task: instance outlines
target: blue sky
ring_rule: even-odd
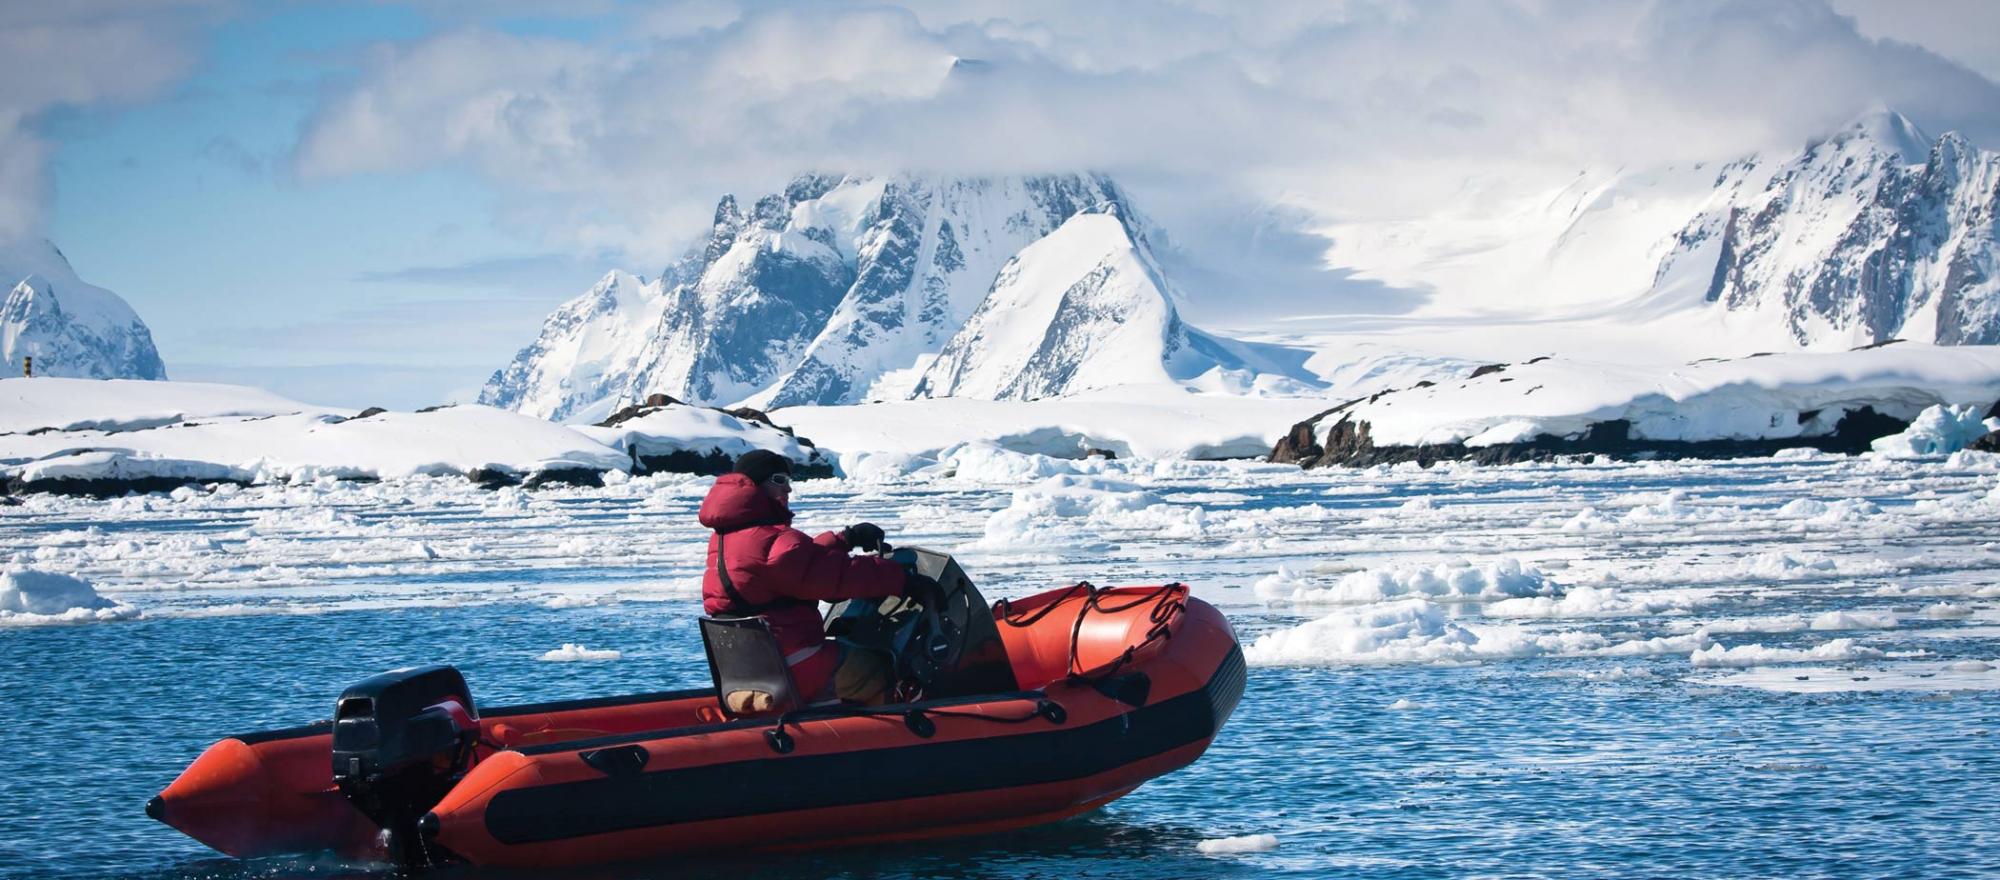
[[[571,253],[553,254],[532,229],[496,221],[495,188],[477,175],[453,167],[303,181],[288,168],[300,131],[328,90],[353,74],[355,61],[373,44],[421,37],[437,25],[409,8],[301,6],[228,20],[203,37],[194,71],[161,95],[144,103],[62,110],[51,115],[46,131],[56,145],[49,233],[86,277],[137,300],[175,377],[272,385],[314,400],[422,405],[474,386],[524,342],[555,300],[588,284],[602,261]]]
[[[174,377],[255,383],[319,403],[415,406],[466,395],[532,337],[543,315],[613,267],[652,276],[696,234],[723,191],[755,197],[800,170],[909,170],[978,174],[1093,168],[1113,172],[1219,286],[1238,280],[1220,308],[1196,296],[1187,311],[1195,321],[1396,308],[1378,287],[1348,284],[1318,261],[1315,222],[1432,208],[1470,174],[1532,180],[1591,164],[1640,165],[1790,147],[1872,103],[1897,106],[1933,132],[1960,127],[1989,147],[2000,140],[2000,4],[1793,0],[1507,4],[1467,1],[1238,4],[1207,0],[877,4],[424,2],[367,4],[84,1],[0,10],[0,49],[31,75],[0,84],[0,225],[51,237],[86,279],[124,294],[150,325]],[[977,79],[949,75],[961,57],[983,61]]]

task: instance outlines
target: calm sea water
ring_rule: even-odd
[[[2000,873],[2000,694],[1794,694],[1687,684],[1685,657],[1654,661],[1536,660],[1474,667],[1254,668],[1239,710],[1204,759],[1094,813],[1041,829],[955,841],[760,858],[680,860],[578,873],[590,877],[1236,877],[1265,875],[1403,877],[1949,877]],[[0,632],[0,741],[9,760],[0,776],[0,875],[12,877],[312,877],[369,875],[370,868],[309,859],[230,861],[144,817],[142,804],[219,735],[324,718],[342,686],[383,669],[416,662],[456,662],[483,704],[495,705],[705,684],[691,602],[671,601],[561,610],[520,603],[19,628]],[[1220,857],[1198,854],[1201,839],[1270,832],[1282,841],[1273,852]],[[625,649],[624,659],[603,663],[541,663],[535,655],[564,641]],[[1603,677],[1616,668],[1657,673]]]

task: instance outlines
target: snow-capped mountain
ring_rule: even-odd
[[[1077,214],[1052,233],[1022,250],[1001,269],[987,296],[926,371],[914,390],[916,397],[968,397],[997,400],[1031,400],[1122,384],[1158,383],[1190,378],[1218,365],[1178,317],[1159,270],[1112,204]]]
[[[745,402],[765,408],[927,396],[1041,397],[1122,381],[1193,376],[1218,366],[1238,370],[1275,363],[1186,329],[1150,254],[1147,231],[1117,186],[1102,176],[1073,174],[999,179],[804,176],[743,212],[731,196],[721,199],[707,243],[652,282],[615,272],[546,319],[541,336],[487,383],[480,401],[557,420],[592,414],[657,393],[707,403]]]
[[[0,245],[0,281],[11,285],[0,307],[0,361],[9,375],[18,375],[24,358],[33,357],[34,375],[81,378],[166,379],[165,369],[146,325],[119,295],[80,280],[62,253],[46,239]]]
[[[1996,204],[2000,204],[2000,154],[1975,148],[1955,132],[1931,140],[1903,116],[1887,110],[1867,113],[1801,150],[1666,167],[1584,169],[1557,187],[1524,189],[1508,178],[1470,180],[1446,207],[1412,216],[1342,221],[1320,230],[1332,241],[1328,264],[1411,293],[1422,303],[1409,317],[1426,342],[1461,357],[1476,349],[1488,357],[1530,356],[1597,338],[1615,339],[1599,357],[1635,346],[1653,355],[1690,358],[1739,354],[1789,345],[1841,349],[1895,338],[1950,344],[2000,341],[2000,298],[1996,298]],[[1450,335],[1461,325],[1480,338]],[[1500,351],[1510,339],[1519,341],[1518,351]]]
[[[1995,213],[2000,204],[2000,154],[1975,148],[1955,131],[1929,141],[1905,116],[1885,111],[1872,114],[1783,161],[1743,160],[1723,168],[1709,202],[1679,234],[1659,266],[1654,289],[1669,296],[1694,292],[1733,311],[1766,313],[1783,324],[1797,343],[1869,344],[1897,337],[1943,344],[2000,343],[2000,238],[1996,238]]]

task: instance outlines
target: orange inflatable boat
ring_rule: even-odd
[[[703,622],[716,688],[480,710],[455,669],[437,666],[384,673],[344,692],[331,722],[231,737],[213,744],[146,807],[149,815],[226,854],[239,857],[326,850],[413,865],[551,866],[636,860],[703,850],[796,849],[989,832],[1056,820],[1093,809],[1199,757],[1229,717],[1246,683],[1243,656],[1225,617],[1178,585],[1100,589],[1086,583],[988,607],[947,555],[902,549],[897,557],[946,585],[940,608],[927,610],[896,598],[834,607],[828,630],[856,646],[895,652],[908,701],[876,706],[802,705],[786,690],[781,659],[756,618]],[[745,688],[774,693],[773,709],[754,718],[735,715],[718,695]]]

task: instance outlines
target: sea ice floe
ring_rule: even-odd
[[[120,620],[140,616],[139,608],[100,596],[90,583],[74,576],[28,568],[8,568],[0,571],[0,624],[22,625]]]
[[[619,650],[600,650],[590,649],[581,644],[573,643],[565,643],[561,647],[541,654],[537,659],[541,661],[558,662],[579,662],[619,660],[623,655]]]
[[[2000,673],[1992,663],[1981,661],[1903,661],[1871,665],[1864,668],[1840,668],[1805,666],[1786,666],[1743,670],[1717,676],[1689,679],[1704,684],[1751,688],[1788,693],[1878,692],[1891,691],[1942,692],[2000,690]]]
[[[1554,589],[1543,572],[1511,556],[1480,563],[1443,562],[1427,567],[1397,567],[1346,573],[1329,586],[1313,586],[1285,569],[1255,585],[1259,596],[1269,599],[1285,599],[1304,604],[1364,603],[1408,596],[1474,600],[1535,596]]]
[[[1928,617],[1943,619],[1952,619],[1968,617],[1974,612],[1972,607],[1964,604],[1945,602],[1925,606],[1921,612]]]
[[[1276,849],[1279,844],[1278,838],[1270,834],[1253,834],[1239,836],[1201,840],[1196,847],[1199,853],[1213,855],[1266,852]]]
[[[1543,656],[1631,656],[1682,653],[1708,645],[1704,634],[1618,640],[1597,633],[1576,631],[1537,632],[1519,625],[1483,623],[1453,618],[1444,607],[1420,598],[1346,608],[1318,619],[1262,635],[1244,649],[1246,657],[1254,665],[1365,665],[1480,662]]]
[[[1694,651],[1690,656],[1690,663],[1697,668],[1728,667],[1748,667],[1772,664],[1811,662],[1839,662],[1882,659],[1885,655],[1883,651],[1859,645],[1853,638],[1840,638],[1806,649],[1774,648],[1755,643],[1730,647],[1715,645]]]
[[[1555,619],[1570,618],[1607,618],[1684,613],[1706,601],[1684,590],[1662,591],[1657,593],[1629,594],[1614,588],[1581,585],[1570,588],[1558,596],[1536,596],[1508,599],[1493,603],[1484,610],[1488,615],[1498,617]]]

